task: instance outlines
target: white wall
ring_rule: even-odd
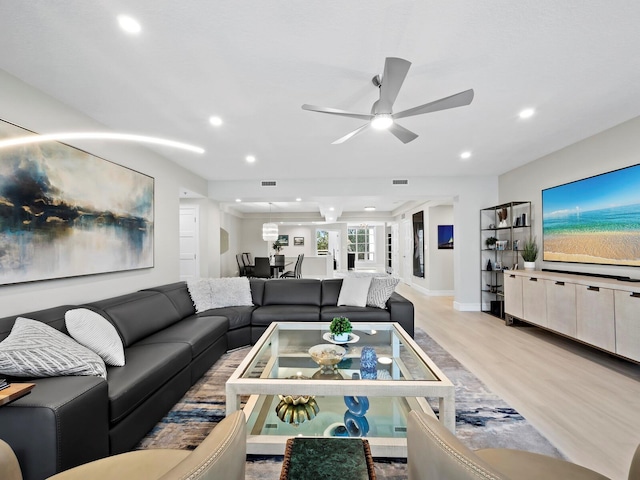
[[[229,249],[227,252],[220,255],[220,277],[231,277],[240,275],[235,255],[238,253],[242,253],[240,246],[241,240],[242,219],[226,212],[220,212],[220,226],[226,230],[229,234]]]
[[[542,214],[541,193],[543,189],[640,163],[640,116],[629,121],[506,173],[499,177],[500,203],[523,200],[532,202],[532,222],[534,234],[540,248],[542,243]],[[540,255],[537,261],[537,268],[545,268],[570,271],[602,274],[628,276],[632,278],[640,278],[640,272],[637,268],[563,263],[559,262],[543,262]]]
[[[453,258],[454,250],[448,249],[438,249],[438,225],[452,225],[454,220],[453,210],[453,206],[447,205],[428,208],[428,220],[425,219],[429,231],[424,233],[428,240],[428,246],[426,258],[429,265],[428,274],[428,288],[431,295],[450,295],[454,289],[453,266]]]
[[[77,304],[101,299],[149,287],[179,280],[179,193],[181,186],[206,196],[208,186],[203,179],[179,167],[159,154],[133,143],[85,140],[71,143],[93,154],[153,177],[155,182],[154,268],[147,269],[4,286],[0,286],[0,317],[42,309],[63,304]],[[0,115],[2,119],[39,133],[48,133],[78,130],[107,130],[101,124],[31,87],[0,69]]]

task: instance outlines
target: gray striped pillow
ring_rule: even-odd
[[[79,343],[88,348],[99,355],[107,365],[118,366],[125,366],[125,359],[123,343],[115,327],[106,319],[101,315],[91,310],[84,308],[70,310],[65,313],[65,323],[70,335]]]
[[[42,322],[24,318],[18,316],[10,333],[0,344],[0,374],[22,377],[47,377],[71,375],[88,376],[100,376],[106,379],[106,367],[101,357],[76,342],[72,338]]]
[[[386,303],[395,290],[395,288],[399,282],[399,278],[389,277],[373,277],[371,282],[367,297],[367,306],[375,307],[383,309],[386,308]]]

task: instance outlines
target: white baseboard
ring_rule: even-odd
[[[426,289],[417,285],[414,284],[410,286],[417,291],[425,295],[430,296],[454,296],[455,291],[441,290],[432,290]]]
[[[454,300],[453,306],[455,310],[462,311],[481,311],[481,307],[480,303],[463,303],[455,301]]]

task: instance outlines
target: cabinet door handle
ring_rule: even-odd
[[[634,292],[630,294],[630,296],[636,298],[640,298],[640,293]]]
[[[533,277],[530,277],[529,280],[535,282],[537,282],[537,278]]]
[[[562,286],[566,285],[565,284],[565,282],[562,282],[559,281],[555,282],[555,285]]]
[[[589,286],[588,285],[587,290],[592,291],[599,292],[600,288],[598,287]]]
[[[509,277],[512,278],[516,278],[516,276],[512,274],[510,274]]]

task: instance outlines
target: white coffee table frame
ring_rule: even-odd
[[[240,410],[240,395],[252,395],[244,408],[247,419],[258,402],[259,395],[277,395],[286,392],[293,395],[393,397],[405,397],[411,407],[433,414],[424,397],[439,398],[439,419],[451,432],[455,433],[455,391],[454,386],[435,364],[398,323],[369,323],[363,322],[353,323],[353,331],[362,331],[394,329],[395,333],[392,349],[394,358],[393,367],[401,370],[405,380],[323,380],[303,379],[293,382],[288,379],[269,378],[270,373],[278,357],[272,355],[264,369],[262,378],[242,378],[243,373],[253,361],[277,328],[284,330],[305,330],[328,331],[328,322],[273,322],[267,329],[231,376],[226,383],[226,414]],[[287,437],[274,435],[248,435],[247,453],[253,454],[282,455]],[[406,438],[368,437],[374,457],[406,457]],[[399,358],[400,340],[406,347],[411,349],[415,355],[434,376],[437,380],[410,380],[411,375],[408,369]],[[278,336],[274,336],[271,343],[272,352],[278,352]]]

